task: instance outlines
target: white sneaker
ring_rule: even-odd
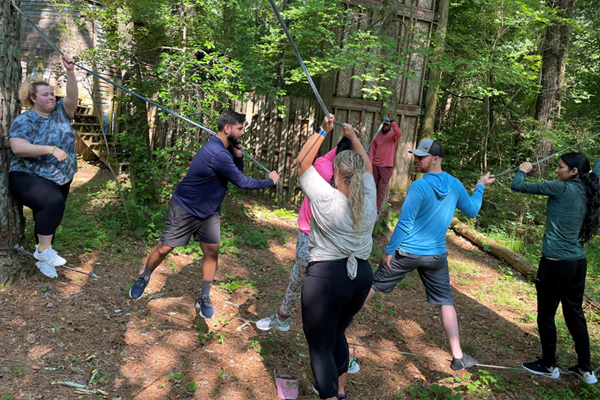
[[[57,273],[56,268],[52,266],[41,261],[39,261],[35,263],[37,267],[42,274],[50,278],[57,278]]]
[[[291,319],[289,316],[283,323],[278,319],[277,314],[274,314],[269,317],[264,318],[256,322],[257,328],[267,331],[274,327],[275,327],[281,331],[290,331],[290,323]]]
[[[360,367],[356,360],[356,358],[352,358],[351,360],[350,358],[348,369],[348,374],[355,374],[359,372],[360,371]]]
[[[66,260],[58,255],[56,251],[52,247],[48,247],[41,252],[38,251],[38,245],[36,245],[36,249],[34,253],[34,258],[47,264],[54,267],[61,266],[66,264]]]
[[[568,375],[574,375],[581,379],[584,382],[588,384],[594,384],[598,382],[594,372],[592,371],[588,371],[580,369],[578,366],[572,366],[574,367],[570,367],[567,371],[563,371],[563,374]]]

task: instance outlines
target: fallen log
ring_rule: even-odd
[[[521,257],[516,253],[492,240],[461,222],[457,218],[453,218],[451,224],[451,228],[458,234],[468,239],[475,244],[493,255],[503,260],[525,276],[535,281],[537,274],[537,267]],[[600,303],[584,294],[584,306],[589,306],[596,309],[597,313],[600,309]]]

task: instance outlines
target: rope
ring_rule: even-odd
[[[329,118],[330,114],[311,77],[300,54],[280,13],[278,8],[273,0],[269,0],[270,3],[279,21],[282,28],[286,35],[291,46],[310,85],[313,91],[317,101],[326,117]],[[334,121],[334,125],[338,126],[343,127],[343,124],[338,121]],[[358,135],[359,133],[355,128],[354,130]]]
[[[533,166],[541,163],[549,159],[557,156],[573,148],[578,146],[587,141],[595,137],[600,136],[600,132],[596,134],[591,136],[573,145],[553,154],[540,160],[536,162],[531,164]],[[495,178],[503,176],[509,174],[517,172],[520,168],[513,168],[513,169],[494,175]]]
[[[74,62],[73,63],[74,65],[92,75],[146,102],[194,126],[207,132],[212,136],[216,136],[218,134],[213,131],[188,118],[181,115],[155,102],[124,87],[109,79]],[[32,22],[27,17],[16,5],[13,0],[11,0],[11,4],[16,10],[53,49],[61,55],[64,56],[64,54],[39,28]],[[259,162],[244,149],[240,149],[244,156],[251,160],[253,162],[264,172],[268,175],[271,172]],[[283,194],[283,187],[280,180],[278,183],[278,190],[279,194]]]

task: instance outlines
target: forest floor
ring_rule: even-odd
[[[293,313],[292,332],[263,332],[244,320],[257,321],[279,308],[293,264],[297,232],[295,207],[249,197],[227,195],[222,221],[222,249],[212,299],[217,314],[209,321],[199,317],[194,307],[201,284],[201,259],[197,243],[176,251],[157,269],[142,300],[130,300],[125,285],[132,285],[144,263],[150,248],[121,225],[110,213],[120,209],[106,170],[83,162],[73,184],[64,221],[57,235],[57,249],[68,261],[67,266],[85,272],[86,275],[58,267],[59,277],[52,280],[38,273],[31,261],[31,272],[0,290],[0,399],[145,399],[278,399],[274,375],[287,373],[300,377],[300,399],[318,399],[309,388],[313,379],[299,309]],[[576,377],[563,376],[554,381],[522,371],[481,367],[455,372],[449,368],[450,352],[438,307],[427,303],[424,289],[417,274],[410,274],[390,295],[378,295],[358,314],[347,332],[352,357],[356,357],[362,370],[349,378],[346,390],[349,399],[537,399],[600,398],[598,389],[581,383]],[[536,330],[536,299],[533,285],[502,262],[484,252],[466,240],[449,232],[447,237],[451,277],[463,349],[484,364],[512,367],[535,360],[540,351]],[[559,311],[558,323],[560,365],[565,368],[576,363],[572,342]],[[586,311],[595,365],[599,359],[600,319],[590,311]],[[380,234],[374,236],[373,267],[377,264],[387,240]],[[448,360],[444,361],[397,353],[408,352]],[[90,271],[117,284],[88,277]],[[31,218],[28,214],[28,234],[31,238]],[[71,383],[85,385],[85,389],[72,388]]]

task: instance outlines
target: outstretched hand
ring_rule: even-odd
[[[392,112],[390,111],[389,110],[387,116],[390,121],[391,121],[393,120],[392,116]]]
[[[277,184],[280,178],[278,172],[274,171],[272,171],[269,175],[268,177],[272,179],[275,185],[276,184]]]
[[[533,168],[532,164],[529,162],[524,162],[519,166],[519,170],[520,170],[526,173],[526,174],[530,172]]]
[[[485,186],[487,186],[491,184],[495,181],[496,177],[491,175],[489,171],[488,173],[483,176],[478,183],[478,184],[482,184]]]

